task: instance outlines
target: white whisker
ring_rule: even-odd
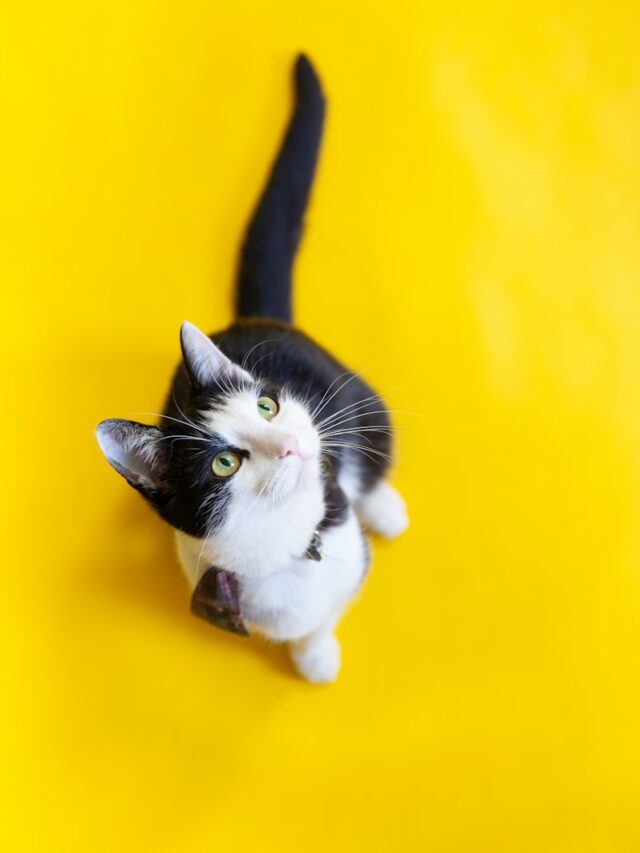
[[[356,373],[349,372],[353,374],[340,386],[334,391],[322,405],[319,409],[315,410],[312,416],[312,419],[324,409],[328,404],[339,392],[343,391],[346,386],[354,379],[360,377],[364,373],[364,369]]]
[[[274,338],[261,341],[254,345],[247,353],[242,360],[241,364],[241,368],[250,372],[254,369],[255,365],[249,369],[247,366],[250,355],[259,347],[265,344],[272,342],[277,342],[279,339]]]
[[[178,419],[172,417],[161,413],[153,412],[142,412],[133,412],[132,414],[137,416],[139,415],[160,417],[161,418],[173,421],[189,428],[195,428],[202,433],[207,434],[203,428],[199,427],[192,423]]]
[[[182,440],[182,441],[186,440],[205,443],[210,444],[212,439],[203,438],[195,436],[189,435],[186,436],[182,435],[168,435],[154,440],[156,444],[162,441],[170,440],[175,441]]]
[[[202,431],[202,427],[190,420],[182,410],[177,402],[174,392],[172,390],[172,397],[173,401],[181,416],[188,422],[192,424],[195,429]]]
[[[374,453],[389,460],[393,457],[372,447],[365,447],[359,444],[343,442],[327,442],[322,446],[328,447],[350,449],[357,449],[365,452]]]
[[[350,410],[356,410],[361,407],[382,403],[381,396],[375,393],[370,396],[361,400],[352,403],[344,407],[338,411],[319,422],[317,426],[322,427],[341,415],[346,413]]]
[[[352,435],[357,436],[363,433],[378,433],[389,436],[394,435],[396,431],[394,428],[388,427],[354,427],[354,428],[335,430],[327,432],[321,433],[321,438],[325,439],[340,435]]]
[[[313,420],[320,410],[320,407],[329,392],[336,382],[338,382],[343,376],[347,376],[352,371],[345,371],[333,380],[324,393],[321,399],[317,405],[314,409],[310,416],[312,420]]]

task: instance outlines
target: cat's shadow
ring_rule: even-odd
[[[243,638],[221,630],[192,615],[190,611],[190,590],[176,556],[172,530],[159,519],[155,517],[137,495],[131,494],[123,497],[113,517],[104,518],[104,540],[96,548],[89,580],[95,594],[114,596],[114,607],[120,602],[146,609],[151,608],[162,618],[178,626],[181,631],[199,635],[198,640],[214,644],[220,650],[233,656],[258,655],[272,669],[288,677],[297,677],[284,646],[271,644],[257,637]]]

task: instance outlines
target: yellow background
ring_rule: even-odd
[[[640,850],[640,383],[640,24],[636,2],[516,3],[181,2],[14,3],[0,30],[1,83],[3,437],[1,625],[2,665],[1,846],[4,851],[337,851],[403,849],[499,853],[611,853]],[[101,418],[158,410],[178,353],[178,323],[187,318],[211,331],[228,323],[234,262],[242,229],[278,143],[290,105],[289,66],[297,50],[307,50],[319,67],[330,100],[326,140],[297,276],[298,323],[387,393],[401,429],[395,482],[408,500],[413,526],[398,542],[375,545],[374,568],[361,599],[340,628],[345,664],[338,684],[318,689],[295,678],[283,650],[223,634],[192,618],[169,532],[101,458],[92,431]]]

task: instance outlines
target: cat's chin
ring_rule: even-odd
[[[283,501],[301,494],[319,479],[319,461],[317,457],[290,457],[282,461],[278,479],[274,489],[274,496]]]

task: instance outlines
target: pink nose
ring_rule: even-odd
[[[278,458],[284,458],[288,456],[301,456],[301,455],[297,439],[294,435],[285,435],[280,441],[277,447],[277,454]]]

